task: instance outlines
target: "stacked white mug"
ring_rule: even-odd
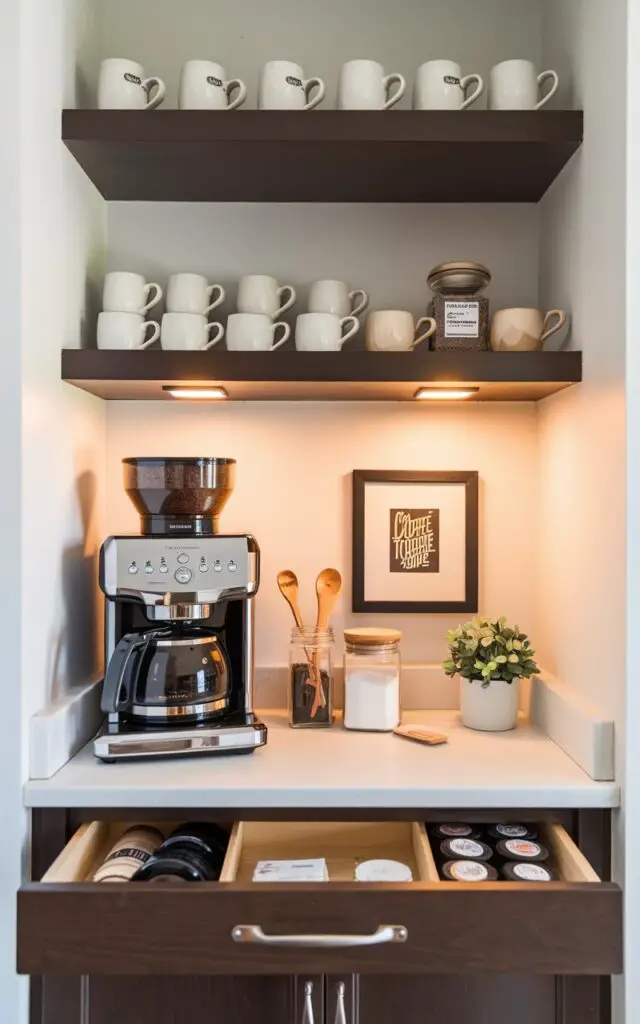
[[[162,348],[166,350],[183,351],[194,351],[210,349],[218,343],[224,335],[224,326],[217,321],[208,322],[207,316],[223,302],[226,296],[224,288],[218,284],[209,284],[207,278],[199,274],[187,273],[178,273],[170,277],[167,290],[166,311],[162,319],[161,340]]]
[[[130,349],[145,349],[158,339],[160,332],[159,322],[145,319],[145,315],[161,300],[163,293],[159,283],[147,283],[143,276],[135,273],[118,271],[106,274],[103,292],[103,310],[98,317],[97,340],[98,348],[106,350]],[[153,298],[149,297],[153,290]],[[150,328],[152,333],[147,336]]]

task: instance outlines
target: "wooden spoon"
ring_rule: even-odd
[[[326,630],[342,586],[342,579],[340,574],[337,570],[329,568],[322,571],[318,576],[316,582],[316,590],[318,605],[316,632]],[[326,702],[320,672],[316,670],[316,692],[311,711],[311,717],[315,717],[319,706],[325,706]]]
[[[285,570],[278,573],[277,580],[278,586],[281,593],[291,608],[297,627],[302,630],[304,628],[303,621],[298,601],[298,592],[299,586],[296,574],[290,570]]]

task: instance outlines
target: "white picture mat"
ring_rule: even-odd
[[[437,484],[429,483],[414,483],[366,482],[364,506],[364,601],[464,601],[466,592],[466,485],[462,483]],[[411,509],[432,508],[440,510],[439,573],[391,573],[390,568],[389,546],[390,528],[390,511],[392,509]]]

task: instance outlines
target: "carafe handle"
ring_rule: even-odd
[[[109,661],[104,679],[101,702],[101,710],[106,714],[112,714],[126,709],[132,702],[133,687],[129,687],[123,698],[121,695],[124,684],[134,664],[133,657],[134,653],[146,647],[152,638],[151,634],[128,634],[123,637],[116,647]]]

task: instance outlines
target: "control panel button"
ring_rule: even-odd
[[[209,566],[205,558],[201,558],[200,562],[199,567],[200,572],[204,573],[208,572],[209,568]]]
[[[130,565],[129,564],[128,572],[133,575],[137,574],[139,570],[136,562],[132,561]]]
[[[190,569],[182,567],[175,571],[175,577],[176,581],[180,584],[186,584],[190,582],[192,578],[192,573]]]
[[[160,573],[165,574],[167,574],[169,570],[168,571],[168,566],[165,559],[163,558],[162,557],[159,569]]]
[[[189,557],[186,553],[182,553],[177,556],[177,562],[183,565],[188,563],[189,561]]]
[[[153,566],[149,560],[145,564],[145,574],[153,574],[154,571]]]
[[[238,568],[237,564],[233,561],[229,561],[228,568],[229,572],[234,573],[236,572]]]
[[[221,572],[223,568],[222,564],[218,559],[214,564],[214,571],[217,572]]]

